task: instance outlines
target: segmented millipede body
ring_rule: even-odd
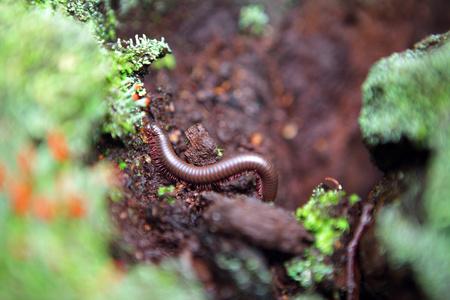
[[[250,152],[237,155],[229,158],[225,158],[214,164],[203,166],[195,166],[184,161],[177,156],[174,150],[167,134],[161,126],[153,122],[145,126],[145,132],[150,135],[152,144],[152,154],[155,156],[158,166],[173,179],[187,183],[206,186],[219,183],[228,180],[246,172],[255,172],[258,176],[258,191],[264,201],[274,201],[277,195],[278,183],[278,177],[276,168],[270,160],[259,154]]]

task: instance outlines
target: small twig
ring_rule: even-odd
[[[366,226],[372,221],[371,213],[373,209],[373,203],[365,203],[363,206],[361,215],[360,222],[356,228],[354,236],[350,242],[347,249],[348,254],[347,271],[347,300],[353,300],[354,292],[356,288],[356,283],[354,277],[354,264],[358,243]]]

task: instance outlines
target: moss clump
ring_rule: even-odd
[[[134,101],[133,96],[137,92],[139,97],[147,94],[141,79],[148,73],[148,69],[151,63],[171,52],[169,47],[162,37],[161,41],[149,39],[144,35],[141,37],[136,34],[135,39],[124,40],[118,39],[114,42],[116,29],[118,22],[109,0],[86,1],[82,0],[67,1],[57,0],[43,0],[41,1],[26,1],[31,9],[36,6],[47,9],[49,14],[54,11],[72,18],[89,29],[92,35],[99,43],[99,48],[103,54],[103,60],[110,65],[108,76],[109,85],[105,96],[107,108],[103,131],[111,134],[114,138],[118,137],[122,139],[135,132],[136,128],[142,125],[142,118],[144,114],[139,107],[148,105],[147,101]]]
[[[257,36],[261,36],[269,21],[269,17],[267,15],[264,11],[264,7],[261,5],[249,5],[241,8],[240,14],[239,25],[240,31],[247,32],[252,35]]]
[[[109,76],[109,80],[110,86],[106,101],[108,105],[108,115],[103,127],[104,132],[110,133],[114,137],[118,137],[123,138],[129,134],[135,132],[135,128],[142,125],[142,118],[145,114],[140,108],[140,106],[146,106],[146,102],[135,101],[132,96],[137,92],[140,97],[145,95],[147,91],[143,87],[142,77],[148,73],[148,67],[155,61],[171,51],[168,45],[164,40],[159,41],[152,39],[148,39],[144,34],[141,38],[136,34],[134,43],[132,39],[125,41],[118,39],[116,43],[106,44],[104,50],[105,56],[109,58],[112,64]]]
[[[93,0],[89,1],[81,0],[25,0],[31,5],[36,5],[59,11],[61,13],[67,16],[71,16],[79,21],[87,24],[91,29],[95,36],[104,41],[113,41],[116,37],[116,28],[118,24],[114,11],[111,6],[111,2],[108,0]]]
[[[318,186],[314,191],[308,203],[297,209],[296,214],[298,220],[303,223],[306,229],[314,235],[315,239],[313,246],[320,250],[323,254],[330,255],[334,253],[334,245],[345,231],[349,231],[349,224],[346,219],[346,216],[339,215],[338,212],[332,208],[338,204],[342,197],[346,195],[345,191],[341,190],[327,190],[322,186]],[[352,205],[359,200],[358,196],[352,195],[350,198]]]
[[[306,250],[302,257],[295,257],[287,262],[285,264],[286,269],[289,276],[293,279],[299,282],[302,287],[308,290],[310,290],[318,283],[322,282],[325,278],[331,279],[334,271],[334,267],[330,264],[325,262],[325,255],[320,254],[316,251],[312,251]]]
[[[116,43],[110,45],[112,51],[111,55],[115,64],[117,64],[116,69],[121,75],[126,76],[146,75],[148,72],[147,70],[151,63],[161,57],[165,56],[166,53],[170,53],[171,51],[167,43],[166,44],[163,37],[160,41],[149,39],[144,35],[140,37],[136,34],[135,41],[131,39],[123,41],[119,38]]]
[[[448,118],[450,87],[450,43],[445,42],[450,34],[438,37],[443,42],[435,46],[428,47],[424,44],[420,44],[416,49],[394,54],[377,62],[371,69],[365,82],[362,87],[363,99],[363,105],[359,121],[364,141],[369,146],[390,143],[397,143],[403,138],[407,138],[416,148],[432,148],[439,147],[442,132],[447,126],[446,122]]]
[[[431,299],[445,299],[450,297],[447,283],[450,277],[449,265],[450,259],[450,202],[448,198],[450,191],[450,183],[448,172],[450,165],[450,32],[442,35],[434,35],[417,44],[414,49],[395,54],[376,63],[370,72],[363,86],[363,107],[361,112],[360,123],[364,140],[371,149],[384,144],[399,145],[406,140],[412,145],[399,156],[399,160],[410,157],[410,153],[417,150],[426,150],[427,158],[416,165],[407,160],[400,168],[401,177],[406,184],[404,191],[395,197],[397,201],[391,206],[383,210],[378,221],[379,236],[388,250],[388,256],[394,264],[406,264],[410,265],[419,283]],[[384,159],[376,156],[389,156],[391,153],[379,152],[373,153],[375,160]],[[425,178],[416,174],[426,174]]]
[[[311,290],[319,284],[325,279],[332,280],[335,269],[331,258],[339,241],[344,233],[350,233],[350,226],[347,220],[347,211],[360,199],[356,194],[346,198],[346,192],[341,189],[331,190],[328,186],[321,184],[315,189],[308,203],[297,209],[296,214],[297,218],[315,238],[315,240],[311,248],[304,252],[301,256],[295,257],[285,263],[287,274],[293,279],[299,282],[299,285],[306,289]]]

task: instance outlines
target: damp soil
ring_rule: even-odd
[[[361,100],[360,88],[371,65],[380,58],[409,47],[427,35],[447,31],[450,22],[446,1],[339,1],[317,0],[264,2],[271,22],[262,36],[256,37],[240,31],[238,26],[239,12],[242,4],[238,1],[155,1],[152,5],[138,7],[122,20],[120,38],[130,38],[143,33],[152,38],[164,37],[172,49],[176,62],[176,69],[152,70],[145,78],[145,86],[151,101],[144,122],[156,121],[166,128],[176,153],[183,159],[193,158],[196,165],[213,163],[221,158],[218,149],[227,157],[246,150],[260,153],[271,159],[278,169],[279,179],[278,195],[274,205],[262,203],[259,198],[254,175],[250,174],[214,186],[209,190],[175,181],[156,168],[150,149],[149,137],[142,128],[124,143],[103,135],[98,145],[98,157],[111,161],[117,166],[121,196],[110,203],[111,215],[121,235],[113,248],[114,257],[127,263],[158,262],[166,258],[178,258],[190,265],[204,285],[207,296],[212,299],[287,299],[299,290],[287,277],[282,263],[311,245],[312,237],[292,216],[292,210],[308,201],[313,189],[328,177],[335,178],[349,194],[356,193],[364,200],[383,175],[371,162],[361,141],[358,123]],[[191,125],[202,123],[206,134],[188,131]],[[334,263],[344,266],[345,250]],[[206,145],[212,141],[213,146],[207,151],[194,145]],[[244,277],[251,278],[245,285],[239,279]],[[251,270],[245,266],[248,261],[254,262]],[[322,295],[330,296],[326,286]],[[226,266],[234,263],[234,270]],[[184,134],[191,133],[189,141]]]

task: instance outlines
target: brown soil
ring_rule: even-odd
[[[358,118],[361,105],[360,88],[372,63],[384,56],[411,46],[428,34],[447,31],[450,21],[450,5],[441,1],[351,1],[307,0],[294,4],[289,1],[266,2],[270,25],[261,37],[253,37],[239,32],[238,24],[240,5],[237,1],[168,1],[164,13],[152,13],[154,7],[140,7],[126,23],[120,35],[126,39],[143,33],[152,38],[166,37],[178,64],[175,70],[153,70],[144,80],[152,100],[147,116],[167,126],[176,151],[182,158],[186,149],[199,152],[187,145],[183,132],[196,123],[201,123],[227,157],[245,149],[267,155],[276,165],[279,175],[279,192],[274,206],[256,204],[247,198],[238,197],[233,208],[227,209],[231,200],[174,182],[153,166],[145,133],[140,131],[125,145],[104,137],[99,145],[99,153],[105,153],[108,160],[128,163],[121,174],[124,200],[111,203],[111,212],[122,235],[121,247],[130,255],[129,260],[158,262],[163,258],[177,255],[191,265],[205,285],[208,296],[213,299],[283,299],[296,291],[285,277],[282,261],[309,245],[311,239],[301,226],[297,231],[295,247],[281,232],[298,228],[298,222],[290,219],[290,212],[307,201],[313,189],[328,177],[336,178],[348,193],[355,193],[365,199],[382,175],[370,162],[369,154],[362,144],[358,127]],[[244,176],[214,190],[229,197],[244,194],[258,198],[253,179]],[[251,272],[241,266],[236,270],[226,269],[219,261],[243,263],[254,259],[256,267]],[[269,226],[261,231],[257,224],[270,219],[264,212],[281,220],[284,226]],[[242,211],[255,211],[242,227],[236,219]],[[161,196],[157,195],[158,187],[174,185],[176,189]],[[221,211],[227,223],[217,222],[213,215],[215,211]],[[245,285],[238,281],[242,273],[252,279]],[[275,280],[275,287],[265,281],[264,273]],[[216,152],[201,160],[217,160]]]

